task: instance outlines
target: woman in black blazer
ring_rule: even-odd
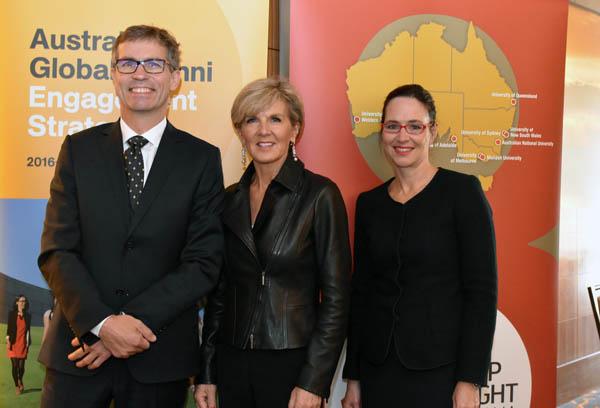
[[[226,189],[223,217],[225,244],[225,263],[217,290],[208,300],[203,331],[201,370],[197,378],[196,402],[202,408],[215,407],[215,394],[218,389],[220,408],[255,407],[265,408],[300,407],[318,408],[329,394],[331,382],[346,333],[350,290],[349,283],[351,262],[345,206],[337,186],[330,180],[307,170],[296,154],[295,145],[304,124],[302,104],[296,92],[286,80],[269,78],[251,82],[238,95],[232,107],[232,123],[241,140],[243,161],[247,153],[253,159],[239,182]]]
[[[31,317],[28,311],[29,305],[27,299],[24,295],[20,295],[15,298],[13,308],[8,314],[6,342],[7,342],[7,354],[11,361],[12,369],[12,375],[15,386],[15,391],[17,395],[21,394],[24,389],[23,379],[25,370],[25,363],[31,343],[31,335],[30,331],[31,323]]]
[[[496,318],[497,278],[494,231],[491,210],[477,178],[433,166],[428,159],[429,148],[436,135],[436,109],[430,93],[418,85],[404,85],[392,91],[384,102],[380,142],[383,152],[393,168],[395,177],[372,190],[361,194],[357,199],[355,241],[355,268],[352,285],[351,317],[344,377],[349,380],[343,408],[402,407],[479,407],[479,386],[486,383]]]

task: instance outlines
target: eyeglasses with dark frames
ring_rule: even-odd
[[[146,73],[151,74],[159,74],[164,72],[166,64],[172,66],[169,62],[163,59],[156,59],[156,58],[144,60],[137,60],[125,58],[126,59],[119,59],[112,65],[119,73],[126,74],[130,74],[135,73],[139,65],[142,65]]]
[[[418,121],[411,121],[404,123],[399,122],[395,121],[387,121],[382,124],[382,130],[387,133],[395,134],[399,133],[404,128],[407,133],[413,135],[418,135],[422,134],[427,127],[431,127],[436,126],[434,122],[425,123]]]

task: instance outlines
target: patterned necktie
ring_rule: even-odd
[[[144,184],[144,165],[141,150],[144,145],[149,141],[142,136],[137,135],[131,138],[127,142],[130,146],[124,153],[125,168],[127,179],[127,186],[130,200],[131,208],[134,209],[140,204],[140,200]]]

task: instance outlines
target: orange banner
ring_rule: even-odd
[[[331,177],[341,187],[351,214],[358,193],[370,189],[393,176],[379,149],[378,135],[382,102],[389,91],[402,84],[419,83],[432,92],[439,112],[438,136],[432,145],[431,158],[435,165],[478,176],[493,209],[496,228],[499,271],[499,312],[488,387],[481,388],[482,407],[555,407],[557,244],[564,67],[568,1],[552,0],[543,3],[511,0],[490,3],[467,0],[447,2],[415,0],[402,1],[382,0],[375,5],[365,0],[324,2],[291,2],[290,57],[291,79],[303,95],[306,108],[307,125],[298,150],[309,168]]]

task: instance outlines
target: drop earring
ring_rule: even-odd
[[[294,161],[297,162],[298,160],[298,158],[295,146],[295,142],[293,141],[291,141],[292,155]]]
[[[241,151],[241,159],[242,169],[245,170],[247,166],[247,154],[245,146],[242,146]]]

